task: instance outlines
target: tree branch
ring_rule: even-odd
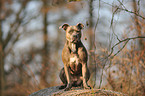
[[[129,40],[141,38],[140,39],[145,38],[145,36],[137,36],[137,37],[126,38],[127,39],[121,40],[113,46],[112,46],[110,54],[105,59],[109,57],[112,58],[118,54],[125,47]],[[113,56],[111,56],[114,50],[114,49],[116,46],[119,45],[120,43],[125,42],[125,44],[123,46],[118,52],[114,54]],[[111,56],[111,57],[110,57]]]
[[[114,6],[110,4],[103,1],[100,1],[106,4],[115,8],[117,7],[119,9],[125,11],[129,13],[131,13],[143,19],[145,19],[145,17],[136,12],[131,11],[125,8],[121,8],[117,6]]]
[[[20,18],[20,15],[22,11],[25,7],[29,0],[25,0],[25,2],[22,2],[22,4],[20,9],[16,15],[16,18],[15,21],[10,25],[10,30],[9,30],[8,34],[5,40],[4,40],[4,45],[3,48],[5,49],[6,48],[10,40],[12,39],[13,36],[15,35],[13,33],[16,32],[19,27],[21,23],[20,21],[22,20],[22,18]],[[15,26],[16,26],[16,27]],[[14,27],[15,27],[15,28]],[[13,29],[13,30],[12,30]]]

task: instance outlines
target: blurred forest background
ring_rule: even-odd
[[[91,87],[99,88],[108,90],[112,90],[125,93],[131,96],[145,96],[145,0],[0,0],[0,96],[26,96],[36,91],[53,86],[57,86],[63,84],[59,78],[59,72],[63,66],[61,58],[61,54],[65,41],[65,34],[64,30],[58,28],[63,24],[67,23],[70,25],[75,25],[78,23],[83,23],[85,26],[82,33],[82,41],[87,49],[89,54],[89,58],[88,65],[91,72],[91,77],[88,82]]]

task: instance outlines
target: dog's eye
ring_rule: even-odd
[[[73,33],[73,31],[69,31],[69,33]]]

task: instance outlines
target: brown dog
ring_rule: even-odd
[[[75,26],[70,26],[67,24],[65,24],[59,28],[63,28],[66,32],[66,42],[62,52],[62,60],[64,64],[64,69],[63,67],[59,75],[60,77],[60,78],[64,84],[64,85],[60,87],[60,89],[65,88],[64,90],[68,90],[73,86],[79,86],[83,84],[83,87],[89,89],[87,88],[91,89],[90,88],[87,83],[88,79],[89,79],[90,75],[87,65],[88,55],[86,50],[84,46],[81,41],[81,30],[84,26],[84,25],[80,23]]]

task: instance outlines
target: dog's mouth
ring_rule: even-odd
[[[72,37],[71,39],[71,43],[76,43],[80,41],[80,39],[77,35],[76,37]]]
[[[76,38],[77,39],[73,39],[72,38],[71,43],[76,43],[80,41],[80,39]]]

